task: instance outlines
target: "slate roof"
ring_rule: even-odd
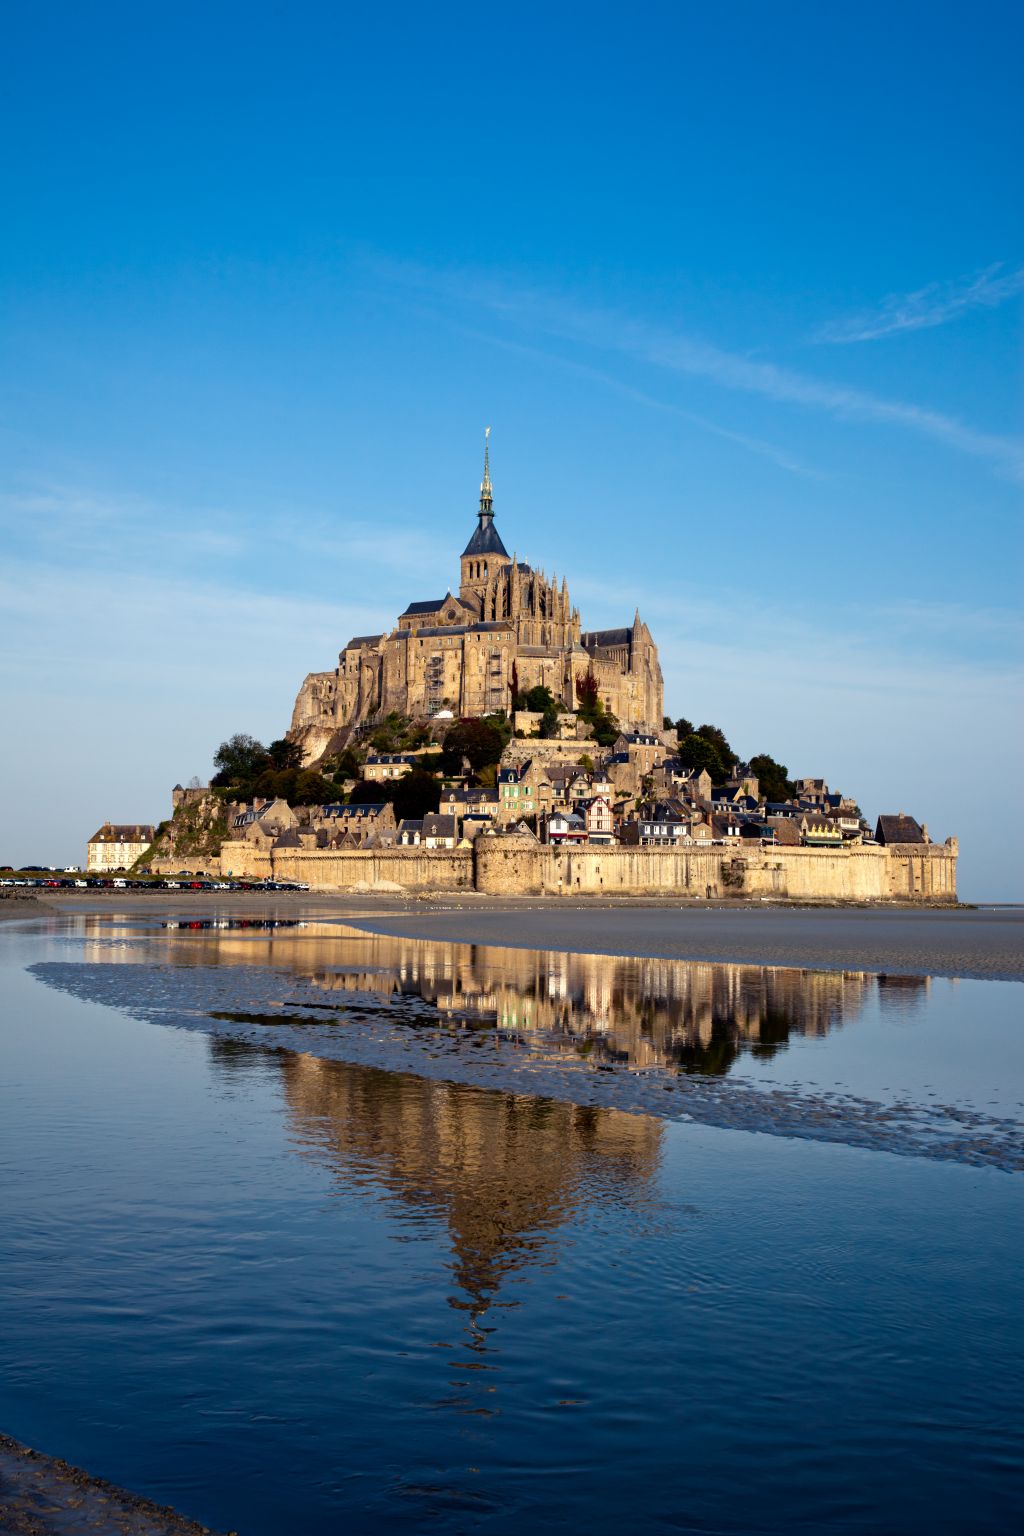
[[[117,824],[105,823],[88,842],[92,843],[127,842],[133,843],[140,842],[152,843],[155,835],[154,826],[139,824]]]
[[[586,632],[581,635],[581,643],[588,652],[592,647],[600,647],[624,645],[629,644],[633,632],[629,627],[595,632]]]
[[[282,832],[276,840],[276,848],[300,848],[304,846],[302,835],[297,827],[293,827]]]
[[[319,807],[322,816],[343,820],[351,820],[363,817],[375,817],[383,812],[385,808],[385,803],[355,803],[351,804],[333,803]]]
[[[430,600],[411,603],[406,606],[401,616],[433,613],[442,609],[448,599],[446,595],[439,600]]]
[[[926,840],[922,829],[915,819],[902,814],[896,815],[879,815],[877,823],[875,838],[880,844],[925,844]]]
[[[508,558],[506,549],[494,525],[492,517],[482,516],[467,545],[463,552],[463,557],[493,554]]]
[[[464,635],[474,626],[458,625],[423,627],[417,631],[417,637],[436,637],[454,635]]]
[[[430,813],[425,815],[422,822],[423,836],[455,838],[457,834],[456,817],[438,813]]]
[[[355,637],[350,640],[345,647],[346,651],[374,645],[378,644],[383,638],[382,634],[375,635]]]

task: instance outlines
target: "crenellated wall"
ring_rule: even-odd
[[[862,847],[822,850],[799,848],[693,848],[689,850],[628,847],[551,848],[523,838],[483,836],[469,849],[447,851],[410,848],[341,851],[261,850],[248,843],[224,843],[219,864],[223,875],[303,881],[315,889],[339,890],[360,886],[445,891],[474,889],[489,895],[626,895],[707,899],[776,897],[803,900],[875,901],[884,900],[956,901],[956,843],[908,848]]]

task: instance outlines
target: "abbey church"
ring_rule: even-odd
[[[514,687],[522,692],[544,684],[568,712],[577,709],[576,682],[592,668],[603,704],[627,728],[661,728],[663,717],[663,683],[656,645],[637,612],[630,627],[603,631],[582,631],[579,612],[572,604],[567,586],[509,555],[495,525],[488,449],[486,445],[477,524],[462,554],[458,593],[409,604],[388,633],[352,638],[345,647],[334,670],[309,674],[298,694],[289,735],[301,745],[308,763],[339,742],[339,733],[394,711],[413,718],[481,716],[510,708]]]

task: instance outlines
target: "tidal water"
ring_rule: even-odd
[[[1024,1511],[1024,1189],[1021,1137],[1024,1067],[1019,984],[534,952],[377,936],[339,925],[163,927],[159,921],[68,917],[0,932],[0,1203],[0,1429],[241,1536],[412,1531],[902,1532],[1018,1531]]]

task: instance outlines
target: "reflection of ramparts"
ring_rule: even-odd
[[[315,973],[321,990],[410,995],[427,1000],[448,1016],[489,1022],[501,1030],[591,1052],[596,1058],[639,1067],[670,1065],[705,1074],[724,1074],[743,1047],[769,1056],[793,1034],[823,1036],[859,1014],[865,1003],[887,979],[861,972],[806,971],[788,968],[533,951],[365,936],[331,966]],[[901,978],[904,998],[928,985],[925,978]]]
[[[477,1314],[487,1307],[507,1275],[543,1257],[555,1229],[587,1201],[629,1198],[651,1178],[657,1167],[663,1126],[653,1118],[440,1082],[288,1052],[265,1053],[249,1045],[212,1037],[209,1045],[214,1061],[226,1070],[243,1061],[273,1062],[280,1072],[300,1146],[308,1154],[328,1161],[347,1188],[364,1181],[399,1198],[407,1214],[441,1217],[448,1225],[454,1249],[454,1272],[461,1295],[452,1302]]]
[[[928,978],[878,976],[871,973],[550,952],[374,935],[340,924],[310,923],[301,929],[177,931],[176,959],[199,964],[257,964],[278,967],[313,982],[319,991],[422,1001],[448,1019],[489,1025],[539,1046],[639,1068],[665,1066],[717,1076],[727,1072],[742,1050],[769,1057],[793,1036],[822,1036],[856,1018],[870,999],[906,1008],[929,984]]]

